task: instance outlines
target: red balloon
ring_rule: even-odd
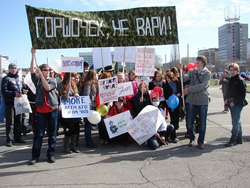
[[[188,71],[195,68],[193,63],[189,63],[187,66],[187,71]]]
[[[160,97],[162,94],[162,89],[160,87],[156,86],[153,90],[154,93],[158,93]]]
[[[100,105],[100,101],[99,92],[96,96],[96,101],[98,107]]]
[[[65,74],[65,72],[61,72],[61,73],[62,78]]]
[[[195,61],[194,66],[195,69],[197,67],[197,63]]]

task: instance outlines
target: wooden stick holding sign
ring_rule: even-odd
[[[145,45],[144,52],[143,65],[143,82],[145,78],[144,79],[145,75],[145,61],[146,51],[146,47]],[[143,95],[144,87],[144,83],[142,86],[142,96],[141,97],[143,102]]]
[[[180,74],[181,86],[181,90],[183,93],[183,71],[184,70],[180,69]],[[178,43],[178,47],[179,59],[179,63],[181,64],[180,52],[180,48]],[[183,96],[182,94],[183,108],[185,108],[184,94]]]

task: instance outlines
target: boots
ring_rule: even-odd
[[[236,139],[236,143],[239,144],[243,144],[242,137],[242,133],[239,133]]]
[[[76,149],[77,135],[78,134],[75,134],[71,135],[71,151],[73,151],[75,153],[80,153],[80,151]]]
[[[64,139],[64,151],[66,154],[70,154],[71,152],[70,146],[71,138],[72,137],[65,136]]]
[[[236,145],[236,136],[232,135],[228,143],[225,144],[225,147],[230,147]]]

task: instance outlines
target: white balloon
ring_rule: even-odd
[[[61,74],[61,60],[57,59],[55,59],[52,63],[51,67],[56,73]]]
[[[90,123],[93,124],[98,124],[101,120],[101,116],[98,112],[94,110],[90,110],[90,117],[87,118]]]

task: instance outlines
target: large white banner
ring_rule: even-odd
[[[118,99],[117,87],[118,81],[117,76],[115,76],[115,77],[103,79],[98,80],[99,90],[100,104],[103,104],[108,102],[117,101]]]
[[[89,105],[90,101],[89,96],[82,96],[78,97],[67,97],[69,98],[65,101],[60,98],[60,104],[62,112],[62,117],[65,118],[72,118],[89,117],[90,115],[90,107]]]
[[[108,118],[104,119],[104,122],[110,139],[117,136],[121,135],[127,132],[127,124],[131,121],[130,119],[131,115],[129,110],[128,110],[124,112]]]
[[[126,82],[124,83],[119,83],[117,86],[117,91],[118,97],[126,96],[129,95],[134,94],[133,88],[132,86],[132,82]]]
[[[61,72],[83,72],[83,57],[62,57],[61,60],[62,64],[61,65]]]
[[[92,54],[93,56],[93,65],[94,69],[96,69],[108,66],[108,65],[112,65],[111,51],[109,47],[104,47],[106,48],[93,48]]]
[[[165,120],[160,111],[157,107],[151,105],[147,105],[136,117],[136,118],[127,125],[127,130],[128,132],[136,142],[140,145],[147,141],[150,138],[155,134],[160,126]]]
[[[135,73],[136,75],[147,76],[154,76],[154,72],[155,54],[155,49],[153,48],[137,48],[136,60],[135,67]]]
[[[115,47],[114,52],[114,59],[112,60],[119,62],[135,62],[136,56],[136,47]]]

